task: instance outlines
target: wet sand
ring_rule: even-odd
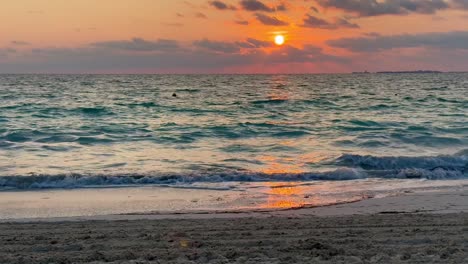
[[[465,189],[450,193],[425,193],[379,199],[373,199],[351,204],[320,208],[277,212],[264,212],[235,214],[141,215],[110,216],[91,219],[44,219],[44,221],[0,223],[0,263],[196,263],[468,263],[468,195]]]

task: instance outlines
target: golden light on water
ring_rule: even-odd
[[[322,197],[318,195],[311,196],[311,194],[329,191],[332,191],[331,187],[326,183],[310,185],[304,185],[299,182],[270,182],[264,183],[267,188],[265,193],[269,196],[264,203],[259,206],[260,208],[271,209],[276,209],[297,208],[305,206],[305,205],[316,206],[333,203],[334,201],[326,197]],[[263,173],[268,174],[298,174],[305,173],[308,164],[321,162],[328,157],[325,153],[319,152],[315,152],[311,153],[306,153],[297,158],[278,157],[270,155],[265,155],[258,157],[258,160],[267,165],[259,171]],[[293,146],[298,143],[296,141],[280,141],[279,145],[286,146]]]
[[[268,199],[264,204],[260,206],[261,208],[276,209],[292,208],[296,208],[304,206],[306,202],[304,198],[304,192],[303,188],[297,185],[297,183],[291,183],[291,185],[284,185],[284,183],[264,183],[270,187],[268,191]]]

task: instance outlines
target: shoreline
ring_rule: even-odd
[[[387,196],[379,198],[369,198],[356,201],[343,202],[331,205],[277,209],[263,209],[223,211],[222,210],[210,211],[177,212],[173,213],[157,212],[114,214],[91,216],[57,217],[41,218],[0,219],[0,224],[7,223],[61,222],[90,221],[123,221],[146,220],[185,219],[201,219],[220,218],[227,219],[231,218],[272,217],[334,217],[356,215],[397,214],[435,214],[468,213],[468,186],[462,186],[455,189],[449,190],[435,191],[435,190]]]

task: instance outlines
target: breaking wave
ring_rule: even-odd
[[[67,189],[74,188],[107,187],[154,185],[170,185],[199,183],[236,182],[273,182],[304,181],[335,181],[365,179],[369,178],[388,179],[413,179],[442,180],[463,179],[468,178],[468,151],[463,151],[451,156],[421,157],[383,157],[352,155],[347,154],[340,157],[331,163],[341,168],[323,172],[287,173],[269,174],[256,172],[234,171],[162,174],[153,173],[143,174],[81,174],[35,175],[25,176],[17,175],[0,177],[0,189],[14,189],[25,190],[30,189],[63,188]]]
[[[422,169],[432,171],[439,169],[451,171],[456,171],[465,172],[468,168],[468,151],[465,150],[452,155],[429,157],[379,157],[367,155],[367,156],[347,154],[343,155],[334,162],[336,165],[350,167],[358,167],[367,170],[391,170],[414,169]]]

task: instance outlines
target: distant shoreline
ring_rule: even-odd
[[[69,75],[86,76],[113,76],[117,75],[126,76],[139,75],[143,76],[158,75],[164,76],[165,75],[178,75],[182,76],[187,75],[187,76],[206,75],[222,76],[237,75],[257,75],[261,76],[282,75],[336,75],[359,74],[416,74],[439,73],[447,74],[456,73],[468,73],[468,71],[387,71],[369,72],[365,71],[361,72],[357,71],[357,72],[334,72],[326,73],[328,72],[306,73],[244,73],[156,73],[158,72],[152,73],[32,73],[0,73],[0,76],[16,75],[20,76],[35,75],[50,75],[65,76]]]
[[[437,71],[429,70],[419,70],[415,71],[386,71],[370,72],[366,71],[362,72],[352,72],[352,74],[370,74],[374,73],[379,74],[423,74],[442,73],[450,73],[448,72]]]

